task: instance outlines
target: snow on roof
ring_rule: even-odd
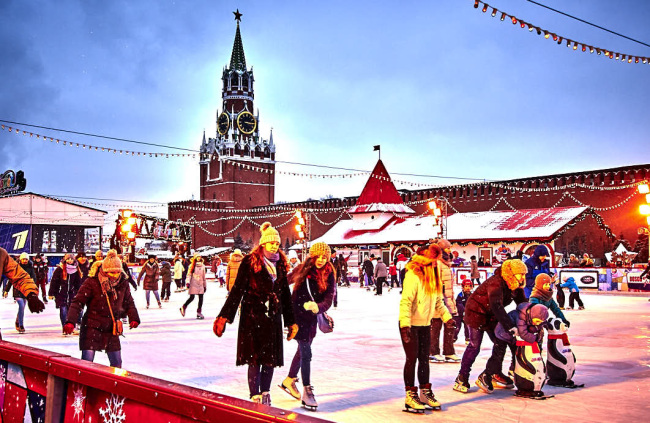
[[[382,211],[401,213],[415,213],[412,209],[404,204],[402,199],[395,187],[382,161],[378,160],[355,205],[349,209],[349,213],[358,213]]]
[[[495,240],[500,241],[524,239],[537,239],[544,240],[551,239],[555,233],[585,211],[588,207],[564,207],[548,209],[530,209],[510,211],[496,211],[469,213],[457,213],[447,218],[447,239],[453,242]],[[377,245],[404,242],[425,242],[436,236],[433,230],[434,216],[430,216],[399,218],[394,216],[381,230],[354,230],[355,224],[354,220],[344,220],[337,222],[326,234],[311,242],[325,242],[331,245]]]

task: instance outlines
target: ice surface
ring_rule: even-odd
[[[647,421],[650,409],[650,304],[647,297],[580,293],[587,310],[566,312],[571,324],[569,338],[577,358],[576,383],[586,383],[586,388],[572,390],[545,386],[544,391],[557,397],[544,401],[514,398],[512,391],[496,389],[493,395],[484,394],[473,384],[489,356],[491,345],[487,339],[470,375],[471,393],[463,394],[451,390],[460,364],[431,364],[431,379],[434,392],[444,409],[429,418],[402,413],[404,395],[402,375],[404,356],[398,333],[399,290],[394,289],[379,297],[353,284],[353,288],[339,288],[339,307],[329,312],[335,321],[335,331],[330,334],[319,333],[313,343],[312,382],[318,404],[318,417],[341,422],[395,422],[434,418],[438,421],[461,422],[476,421],[523,422],[556,421],[589,422]],[[225,289],[210,281],[203,308],[204,320],[196,320],[197,299],[189,306],[184,319],[178,309],[188,297],[186,293],[172,293],[171,302],[164,302],[162,310],[155,307],[147,309],[143,289],[134,293],[143,325],[134,330],[127,330],[121,344],[124,369],[240,398],[248,398],[246,367],[235,367],[237,324],[228,325],[222,339],[212,335],[212,324],[225,299]],[[26,334],[20,335],[13,329],[17,306],[10,297],[0,300],[1,331],[5,340],[81,357],[76,336],[62,337],[57,308],[51,300],[43,314],[25,313]],[[273,406],[308,414],[297,401],[276,386],[286,377],[297,343],[285,341],[285,366],[275,371],[271,393]],[[455,352],[461,356],[465,346],[462,331]],[[106,354],[98,353],[95,361],[108,365]]]

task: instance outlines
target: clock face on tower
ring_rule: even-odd
[[[230,119],[227,113],[223,112],[218,118],[217,123],[217,129],[220,134],[223,135],[228,131],[230,124]]]
[[[256,128],[257,123],[255,118],[251,113],[247,111],[243,111],[238,115],[237,120],[237,124],[240,131],[245,134],[250,134],[254,132]]]

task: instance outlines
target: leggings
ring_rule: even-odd
[[[162,284],[162,288],[161,297],[164,299],[168,299],[170,298],[171,290],[171,282],[163,282]]]
[[[310,366],[312,355],[311,345],[313,338],[308,339],[310,340],[298,340],[298,347],[291,364],[288,376],[292,378],[296,378],[300,369],[301,372],[303,386],[307,386],[311,385],[310,380]]]
[[[579,307],[584,307],[584,305],[580,297],[579,292],[571,292],[569,298],[569,306],[572,310],[574,307],[574,301],[577,301]]]
[[[270,391],[270,388],[274,371],[273,366],[261,365],[249,365],[248,370],[248,380],[250,396],[251,398],[255,395],[259,395],[261,393]]]
[[[122,363],[121,354],[121,350],[107,352],[108,357],[110,366],[118,368],[121,368]],[[93,362],[95,355],[95,350],[82,350],[82,360]]]
[[[204,294],[197,294],[195,295],[198,295],[198,306],[197,310],[200,312],[202,309],[203,302],[203,298]],[[189,304],[194,300],[195,294],[194,294],[190,294],[190,295],[187,301],[184,303],[183,308],[185,308],[186,309]]]
[[[146,290],[146,297],[147,305],[149,305],[150,301],[150,293],[153,292],[156,299],[159,304],[160,302],[160,298],[159,294],[157,290]]]
[[[408,343],[402,339],[402,343],[406,356],[403,375],[405,386],[410,387],[415,386],[415,374],[416,362],[418,366],[418,379],[421,386],[428,383],[430,374],[428,353],[430,348],[430,326],[412,326],[410,329],[410,339]]]

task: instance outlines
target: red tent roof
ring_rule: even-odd
[[[379,159],[354,207],[350,208],[351,213],[355,213],[378,211],[388,211],[406,213],[415,213],[412,209],[405,205],[401,197],[397,191],[382,161]]]

